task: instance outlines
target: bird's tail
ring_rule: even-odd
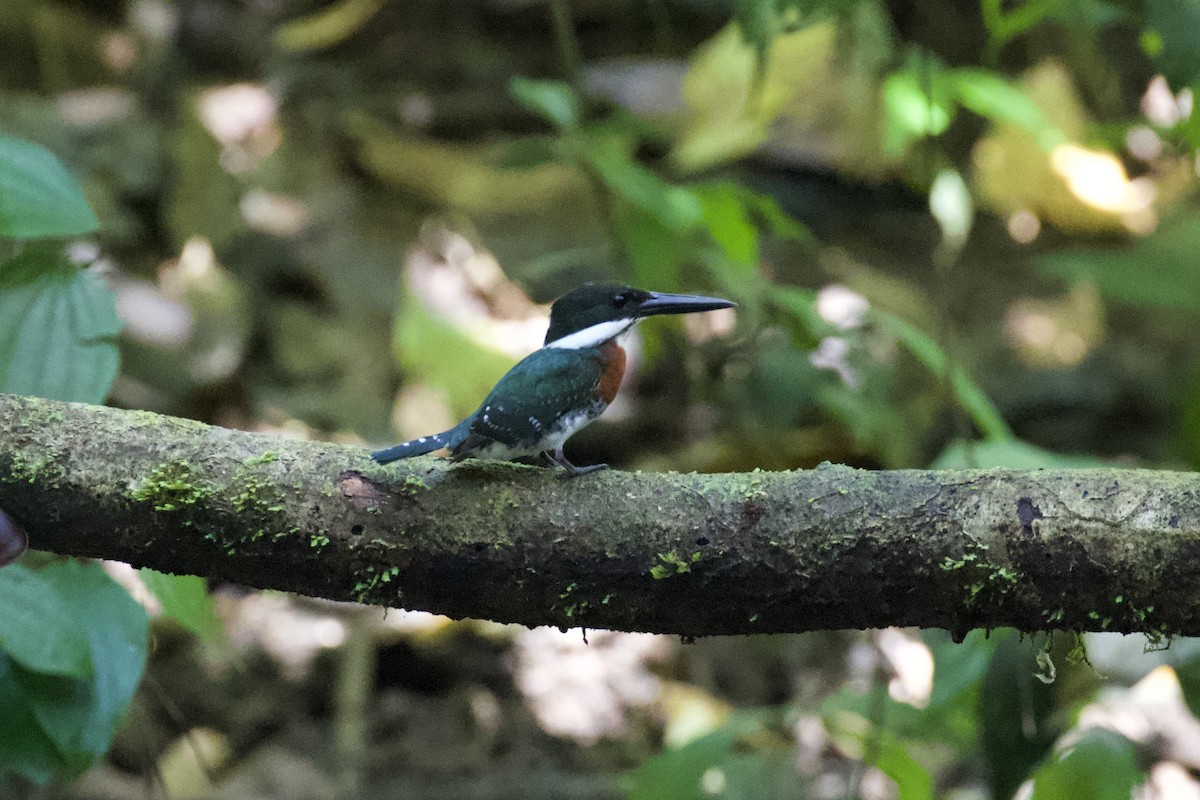
[[[454,448],[466,438],[469,427],[469,419],[447,431],[405,442],[372,453],[372,458],[377,462],[386,464],[395,461],[425,454],[444,448]]]

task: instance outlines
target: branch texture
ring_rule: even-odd
[[[426,457],[381,467],[359,448],[232,431],[155,414],[0,395],[0,508],[26,527],[32,547],[322,597],[527,624],[664,632],[691,636],[915,625],[964,632],[984,625],[1200,635],[1200,483],[1193,474],[1135,470],[872,472],[828,465],[809,471],[712,475],[603,472],[564,482],[548,469],[495,462],[449,463]]]

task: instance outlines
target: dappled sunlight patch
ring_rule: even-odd
[[[628,714],[635,709],[647,707],[661,696],[662,682],[650,669],[652,663],[663,660],[671,651],[670,640],[664,636],[606,631],[589,632],[587,643],[578,630],[561,631],[543,627],[519,632],[515,640],[514,679],[541,727],[548,733],[569,738],[582,744],[592,744],[603,738],[619,736],[628,731]]]
[[[342,646],[347,637],[347,623],[337,610],[338,604],[312,600],[298,601],[287,594],[260,592],[240,598],[218,598],[218,605],[226,622],[230,641],[241,651],[263,649],[279,664],[282,673],[297,680],[309,673],[313,661],[319,653]]]
[[[897,628],[887,628],[876,633],[876,644],[886,660],[891,672],[888,685],[889,695],[898,702],[903,702],[918,708],[923,708],[928,705],[933,687],[934,671],[934,659],[929,647],[917,637]]]
[[[1033,367],[1045,369],[1069,368],[1079,365],[1103,341],[1105,334],[1105,314],[1099,293],[1094,284],[1080,281],[1062,298],[1019,298],[1010,305],[1005,316],[1004,332],[1009,344],[1023,361]]]
[[[244,82],[227,86],[210,88],[200,92],[197,104],[198,115],[204,127],[222,146],[220,165],[233,175],[244,175],[252,171],[280,145],[282,134],[277,121],[278,101],[269,88]]]

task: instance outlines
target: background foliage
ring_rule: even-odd
[[[1200,308],[1195,199],[1200,8],[1193,0],[936,3],[795,0],[463,1],[21,0],[0,6],[0,390],[150,409],[236,426],[379,443],[449,427],[544,333],[545,302],[583,280],[624,280],[653,289],[715,292],[738,300],[737,315],[643,325],[623,402],[572,441],[573,458],[630,467],[717,470],[804,468],[828,460],[879,468],[1123,464],[1190,469],[1200,462],[1200,391],[1193,320]],[[29,555],[0,574],[0,749],[0,792],[47,797],[441,796],[512,797],[1011,797],[1023,784],[1037,798],[1197,794],[1196,647],[1095,637],[891,631],[696,643],[594,633],[586,649],[576,636],[351,610],[218,587],[216,608],[203,581]],[[152,641],[148,678],[134,695]]]

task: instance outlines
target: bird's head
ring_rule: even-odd
[[[568,348],[592,347],[622,334],[644,317],[662,314],[679,314],[713,310],[736,306],[732,301],[710,297],[650,292],[623,285],[597,285],[587,284],[564,295],[553,303],[545,345]]]

